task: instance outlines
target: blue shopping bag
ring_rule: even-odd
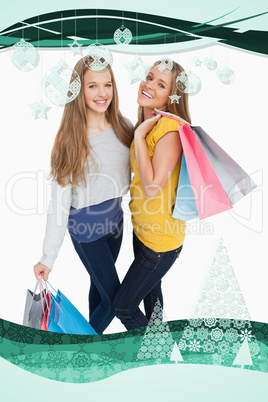
[[[194,197],[194,195],[187,168],[185,159],[184,154],[182,156],[181,167],[178,186],[177,188],[175,206],[174,204],[173,215],[172,213],[173,218],[184,220],[190,220],[199,217]]]
[[[89,335],[93,335],[97,334],[96,332],[89,323],[84,317],[68,299],[60,290],[58,290],[55,297],[52,293],[51,296],[51,308],[49,321],[48,326],[48,331],[58,332],[62,333],[73,334]]]

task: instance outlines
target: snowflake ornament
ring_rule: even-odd
[[[175,93],[172,95],[168,97],[171,99],[171,104],[175,103],[179,104],[179,98],[180,100],[181,96],[179,96]]]
[[[189,95],[195,95],[199,93],[201,89],[202,85],[202,83],[199,77],[190,70],[186,70],[178,74],[176,81],[177,86],[180,91],[188,94]]]
[[[57,65],[49,70],[45,75],[42,82],[44,87],[45,92],[50,101],[58,106],[63,106],[68,103],[74,100],[78,95],[80,91],[81,87],[81,81],[78,73],[70,67],[63,61],[59,61]]]
[[[201,67],[202,62],[199,58],[195,57],[193,59],[193,63],[194,63],[196,67]]]
[[[120,44],[127,45],[131,42],[132,38],[132,34],[130,30],[122,25],[121,27],[117,29],[114,33],[114,39],[116,43],[120,45]]]
[[[124,64],[124,67],[128,70],[129,74],[129,78],[130,84],[133,84],[139,81],[144,81],[146,80],[146,76],[149,70],[150,70],[150,66],[147,65],[142,62],[141,58],[137,55],[135,55],[135,57],[132,63],[126,64]]]
[[[88,46],[86,50],[86,54],[83,59],[86,66],[90,69],[94,71],[100,71],[104,69],[109,65],[111,66],[113,60],[111,52],[105,47],[101,44],[95,43],[95,44]]]
[[[235,75],[233,71],[227,66],[223,66],[217,69],[217,77],[223,84],[228,85],[233,83],[235,79]]]
[[[33,116],[35,120],[39,118],[49,119],[48,118],[47,114],[50,109],[52,108],[48,106],[49,105],[43,103],[42,100],[38,100],[34,103],[28,105],[31,107],[32,111],[32,116]]]
[[[74,42],[72,44],[68,44],[68,45],[70,48],[70,50],[73,55],[74,56],[78,55],[82,56],[83,54],[82,44],[79,44],[75,39]]]
[[[158,69],[163,73],[167,73],[171,71],[173,67],[173,61],[167,58],[166,59],[162,59],[160,60],[160,64],[157,64]]]
[[[209,57],[207,57],[206,59],[205,57],[204,63],[206,67],[210,70],[215,70],[217,67],[217,63],[213,58]]]
[[[31,44],[27,42],[23,39],[22,38],[19,42],[12,46],[10,53],[10,58],[13,64],[20,70],[24,72],[27,72],[33,70],[38,65],[40,58],[39,54],[35,47]]]

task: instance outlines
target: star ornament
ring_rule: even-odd
[[[169,97],[171,100],[171,104],[174,103],[175,103],[179,104],[179,100],[181,97],[182,96],[178,96],[178,95],[174,93],[173,95],[169,96]]]
[[[29,105],[32,110],[32,118],[33,116],[35,120],[39,118],[49,119],[48,118],[47,114],[50,109],[52,108],[45,104],[40,100],[38,100],[33,104],[31,104]]]
[[[147,65],[142,62],[141,58],[140,58],[137,54],[132,62],[133,63],[125,64],[124,63],[124,67],[128,70],[129,74],[128,78],[130,82],[130,84],[133,84],[139,81],[145,81],[146,77],[147,74],[150,68],[151,67]]]
[[[68,44],[69,48],[70,46],[70,51],[72,52],[73,56],[79,55],[82,56],[83,54],[83,50],[81,49],[82,45],[83,44],[79,44],[75,39],[74,42],[72,44]]]
[[[193,59],[193,63],[194,63],[196,67],[201,67],[202,62],[199,58],[195,57]]]

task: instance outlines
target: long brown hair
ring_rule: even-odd
[[[71,183],[76,188],[79,177],[84,185],[86,185],[86,173],[90,168],[88,162],[90,156],[92,159],[87,132],[87,122],[86,105],[84,95],[84,75],[88,68],[82,58],[77,63],[74,68],[80,77],[81,83],[81,89],[77,98],[65,106],[61,122],[54,143],[51,155],[51,170],[49,176],[55,178],[60,186],[64,186]],[[113,89],[113,98],[106,112],[107,121],[111,124],[118,138],[125,146],[130,147],[133,137],[133,133],[126,122],[119,109],[119,101],[116,83],[113,72],[109,64],[106,68],[110,73]],[[73,76],[70,81],[71,83],[75,77]]]
[[[169,97],[166,109],[166,111],[177,115],[191,124],[191,119],[189,110],[188,99],[188,93],[180,92],[176,84],[177,75],[184,71],[183,67],[179,64],[173,61],[173,67],[171,71],[172,73],[172,78],[171,95],[175,94],[181,96],[180,101],[179,99],[179,104],[175,102],[171,104],[171,100]],[[136,129],[144,120],[144,112],[143,107],[139,106],[138,109],[138,120],[135,127]],[[162,62],[160,60],[155,62],[151,68],[151,70]]]

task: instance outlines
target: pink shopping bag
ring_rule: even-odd
[[[222,185],[205,152],[195,134],[188,124],[178,127],[179,131],[188,172],[193,191],[195,195],[195,201],[199,217],[201,219],[220,213],[232,208],[232,205]]]

